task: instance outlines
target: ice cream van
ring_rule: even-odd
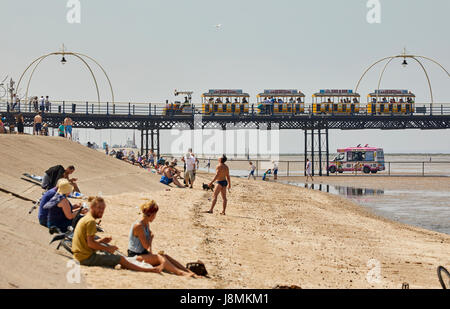
[[[352,172],[362,171],[366,174],[372,173],[376,173],[379,171],[384,171],[385,169],[384,152],[382,148],[375,147],[371,147],[367,145],[363,146],[359,145],[358,146],[339,149],[337,151],[337,156],[329,163],[329,173],[342,173],[347,171]]]

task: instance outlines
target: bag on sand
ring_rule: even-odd
[[[187,263],[186,268],[188,269],[197,275],[202,276],[206,276],[208,273],[205,266],[203,262],[199,261],[195,262]]]

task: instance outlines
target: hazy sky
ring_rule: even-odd
[[[131,1],[101,0],[81,0],[81,24],[69,24],[66,19],[66,0],[0,0],[0,28],[3,34],[0,50],[0,80],[8,74],[17,80],[22,72],[33,59],[45,53],[59,50],[63,42],[69,50],[87,54],[98,60],[106,69],[114,86],[116,101],[160,102],[166,99],[174,100],[173,89],[194,90],[194,101],[199,102],[201,93],[211,88],[243,89],[253,97],[263,89],[273,88],[300,89],[307,95],[307,103],[311,100],[311,94],[323,88],[353,89],[365,68],[377,59],[400,53],[405,46],[410,53],[432,57],[450,70],[450,20],[450,0],[381,0],[381,24],[369,24],[366,20],[366,0],[269,1],[265,0],[226,1],[208,0],[135,0]],[[366,143],[384,147],[387,152],[450,152],[450,131],[331,131],[330,148]],[[55,56],[46,60],[36,72],[29,91],[35,95],[48,95],[55,100],[96,100],[95,89],[88,71],[74,58],[68,58],[68,63],[63,67]],[[425,77],[418,65],[411,63],[405,70],[398,59],[388,68],[381,88],[408,89],[417,94],[417,102],[429,102],[429,95]],[[435,102],[450,103],[449,78],[432,63],[426,62],[433,86]],[[284,152],[302,151],[302,133],[297,131],[287,131],[282,134],[280,149]],[[375,89],[382,66],[377,66],[362,82],[359,92],[364,100],[367,94]],[[102,100],[111,100],[106,81],[97,69],[100,82]],[[112,131],[112,140],[124,140],[125,132]],[[93,138],[101,133],[93,131],[87,134],[80,132],[80,138]],[[102,139],[109,141],[109,132],[102,132]],[[221,29],[216,29],[215,24],[222,24]]]

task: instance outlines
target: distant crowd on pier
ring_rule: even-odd
[[[4,115],[0,115],[0,134],[4,134],[8,133],[12,134],[15,133],[20,134],[24,134],[24,127],[25,121],[24,117],[22,113],[18,113],[14,115],[14,121],[8,121]],[[48,124],[43,122],[43,112],[39,111],[33,118],[33,130],[32,134],[34,135],[49,136],[49,128]],[[70,117],[66,117],[63,122],[60,123],[58,127],[58,136],[66,138],[72,140],[73,121]]]

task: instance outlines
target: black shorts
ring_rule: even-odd
[[[141,255],[149,254],[148,250],[145,249],[142,253],[137,253],[130,250],[128,250],[128,257],[140,256]]]

